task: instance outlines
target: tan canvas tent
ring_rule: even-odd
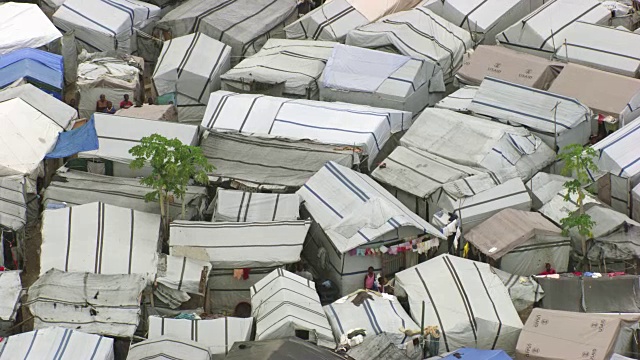
[[[459,84],[479,86],[485,76],[489,76],[514,83],[543,90],[547,90],[564,64],[499,46],[479,45],[474,52],[465,54],[462,67],[455,76]]]

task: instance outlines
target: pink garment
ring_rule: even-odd
[[[374,288],[375,280],[375,274],[370,276],[368,273],[365,278],[365,288],[368,289],[372,289]]]

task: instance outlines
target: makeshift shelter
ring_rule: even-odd
[[[135,332],[139,319],[141,294],[146,285],[146,279],[139,275],[106,275],[76,272],[65,272],[55,269],[51,269],[41,276],[29,287],[26,305],[34,318],[34,329],[38,330],[54,326],[58,326],[108,336],[131,338]]]
[[[158,271],[155,280],[156,287],[154,291],[156,298],[172,309],[178,308],[183,303],[192,299],[194,296],[202,300],[203,306],[206,289],[206,284],[210,273],[211,267],[210,262],[188,258],[189,257],[160,254],[158,264]]]
[[[555,160],[555,153],[539,138],[523,127],[516,127],[489,121],[443,109],[427,109],[415,120],[413,125],[400,141],[401,145],[417,148],[459,164],[489,171],[496,172],[506,169],[515,169],[523,180],[528,179]]]
[[[422,347],[418,346],[408,345],[405,350],[397,348],[393,343],[390,336],[386,333],[382,333],[377,335],[369,335],[365,337],[361,344],[355,346],[348,350],[347,354],[350,359],[357,360],[423,360],[423,352]]]
[[[392,344],[400,348],[405,348],[407,343],[413,341],[418,335],[410,336],[400,330],[402,329],[419,331],[420,327],[411,318],[406,312],[396,297],[392,295],[362,291],[344,297],[331,304],[324,306],[324,310],[331,325],[335,338],[340,340],[342,336],[347,336],[352,329],[360,328],[366,330],[366,338],[382,334],[386,335]]]
[[[305,341],[292,337],[285,339],[281,339],[245,342],[236,342],[225,359],[228,360],[278,360],[289,357],[289,358],[311,360],[343,360],[342,356],[330,350],[322,348]]]
[[[587,248],[586,256],[589,261],[589,266],[594,270],[597,266],[598,271],[622,271],[630,273],[638,273],[637,267],[640,256],[640,223],[634,221],[628,217],[607,207],[601,205],[589,204],[586,208],[586,212],[596,224],[593,228],[593,236],[587,240],[586,244]],[[578,254],[583,254],[583,251],[576,241],[575,249]],[[571,233],[577,239],[577,233]]]
[[[44,210],[42,224],[42,244],[40,250],[40,275],[52,268],[66,271],[87,272],[98,274],[140,274],[146,277],[154,277],[157,272],[161,216],[96,202],[59,209]]]
[[[110,360],[114,360],[114,340],[108,337],[100,336],[61,327],[53,327],[18,334],[5,338],[0,343],[0,354],[3,358],[10,359],[24,359],[30,357],[34,359],[53,359],[59,357],[61,359],[79,359]]]
[[[11,334],[10,330],[14,327],[18,312],[20,308],[20,301],[22,293],[22,288],[20,275],[20,271],[2,271],[0,274],[0,336],[7,336]],[[2,354],[2,350],[0,346],[0,354]]]
[[[616,343],[623,327],[628,327],[634,322],[638,323],[638,318],[633,316],[627,318],[607,315],[587,314],[539,309],[534,309],[521,333],[516,350],[516,360],[533,358],[542,360],[580,358],[586,353],[595,360],[601,360],[610,359],[616,347]]]
[[[396,295],[401,289],[408,297],[412,318],[418,323],[428,326],[437,326],[440,333],[440,354],[462,347],[471,347],[488,350],[501,349],[512,356],[523,325],[501,280],[492,271],[489,265],[449,255],[442,255],[396,274]]]
[[[333,53],[327,63],[320,81],[320,99],[324,101],[336,101],[375,106],[381,106],[394,109],[408,111],[415,117],[425,108],[432,105],[445,95],[445,87],[441,69],[433,63],[425,60],[413,59],[407,56],[339,44],[335,46]]]
[[[568,271],[569,256],[572,248],[570,237],[562,236],[561,229],[538,213],[511,209],[505,209],[492,216],[465,234],[465,239],[486,256],[497,262],[500,269],[516,275],[528,276],[538,274],[544,271],[546,263],[553,264],[556,271],[563,273]]]
[[[535,304],[544,297],[544,290],[539,285],[533,276],[527,277],[520,276],[508,273],[499,269],[492,268],[492,270],[501,280],[507,289],[511,298],[513,304],[522,319],[527,319]]]
[[[253,191],[259,191],[264,189],[275,192],[293,192],[303,185],[306,181],[329,161],[333,161],[341,165],[351,168],[359,165],[363,146],[349,146],[330,144],[324,144],[308,140],[296,140],[284,138],[225,132],[205,132],[200,145],[205,156],[215,167],[208,175],[210,182],[234,188]]]
[[[35,182],[30,180],[26,177],[22,176],[6,176],[0,178],[0,230],[1,228],[17,231],[23,228],[27,224],[30,199],[34,197],[36,192],[35,187]],[[3,260],[4,256],[0,256],[0,265],[4,264]],[[2,244],[2,240],[0,240],[0,245]]]
[[[377,20],[386,15],[411,9],[418,4],[420,0],[371,0],[367,1],[359,0],[332,0],[324,3],[285,28],[286,37],[290,39],[305,39],[344,42],[349,31]]]
[[[4,102],[11,99],[18,98],[29,104],[38,111],[58,124],[62,129],[69,130],[74,124],[74,120],[78,118],[78,114],[77,110],[66,104],[47,94],[40,89],[31,84],[26,84],[13,88],[7,89],[0,91],[0,103]]]
[[[565,31],[573,24],[578,21],[600,24],[607,24],[612,15],[610,11],[597,0],[562,0],[558,1],[549,1],[530,14],[524,17],[496,36],[496,42],[505,47],[549,58],[563,42],[565,38]]]
[[[550,87],[549,92],[573,98],[590,107],[596,115],[611,116],[618,121],[620,128],[640,116],[640,80],[627,77],[579,65],[569,64],[561,72]]]
[[[256,193],[232,190],[227,190],[218,188],[215,200],[215,206],[212,221],[219,222],[227,221],[232,222],[279,221],[286,221],[297,220],[300,218],[299,209],[299,197],[295,194]]]
[[[259,52],[245,59],[221,76],[222,90],[244,93],[256,93],[277,96],[319,100],[319,87],[318,80],[322,74],[326,64],[332,53],[336,42],[325,42],[297,40],[269,39],[264,45]]]
[[[160,214],[160,208],[158,203],[145,201],[144,197],[149,191],[148,187],[140,184],[138,179],[124,178],[109,176],[98,175],[85,172],[69,170],[64,168],[56,173],[51,183],[44,192],[42,202],[45,207],[54,206],[58,204],[79,205],[98,202],[154,214]],[[205,187],[193,186],[188,186],[184,198],[186,219],[201,219],[201,208],[206,207],[207,193]],[[181,216],[181,202],[174,201],[169,204],[168,213],[173,220]]]
[[[256,340],[280,339],[293,336],[299,337],[323,347],[333,349],[336,344],[326,315],[322,307],[313,282],[282,269],[277,269],[251,287],[251,296],[252,314],[256,319]]]
[[[66,0],[53,15],[52,20],[56,27],[65,33],[73,31],[75,38],[82,47],[91,52],[100,51],[118,51],[130,54],[135,53],[137,48],[136,29],[143,29],[157,21],[160,17],[160,8],[145,2],[134,0],[112,0],[108,1],[92,0]]]
[[[110,172],[105,168],[104,174],[122,177],[137,177],[149,175],[151,168],[148,164],[139,170],[130,169],[129,164],[136,158],[128,152],[131,148],[139,144],[142,138],[157,134],[170,139],[176,138],[186,145],[194,146],[198,145],[198,126],[125,117],[97,113],[92,116],[95,122],[95,126],[100,146],[97,150],[79,153],[77,157],[87,159],[100,160],[104,162],[110,162]]]
[[[253,318],[244,318],[226,317],[214,319],[200,319],[196,320],[167,318],[155,316],[149,317],[149,326],[148,339],[153,340],[168,336],[175,340],[196,342],[200,346],[205,347],[212,355],[223,354],[227,354],[235,342],[250,340],[253,326]]]
[[[555,57],[568,62],[580,64],[606,71],[634,78],[640,77],[640,35],[628,31],[583,21],[576,21],[566,28],[562,33],[560,41],[556,43]]]
[[[178,122],[178,113],[175,105],[150,105],[146,104],[140,107],[132,107],[125,109],[120,109],[116,111],[115,115],[124,117],[163,121],[174,122]]]
[[[310,139],[327,144],[341,144],[345,146],[363,145],[364,152],[368,157],[369,168],[378,156],[382,156],[395,145],[390,139],[408,129],[412,122],[410,113],[402,111],[341,103],[330,103],[308,100],[292,100],[284,98],[219,91],[211,95],[201,127],[211,130],[229,131],[285,137],[292,139]]]
[[[157,93],[161,97],[173,97],[178,110],[178,121],[183,122],[199,122],[202,118],[210,93],[220,89],[220,75],[230,70],[231,47],[204,34],[199,32],[174,38],[164,42],[160,55],[152,76],[153,84]]]
[[[362,26],[349,32],[345,44],[366,48],[383,49],[431,62],[442,69],[445,83],[449,83],[455,73],[462,64],[464,52],[472,48],[473,44],[470,33],[447,21],[422,5],[410,10],[390,15],[370,24]]]
[[[269,38],[284,38],[284,27],[297,18],[297,0],[274,1],[270,0],[257,0],[249,2],[241,2],[218,0],[188,0],[167,14],[157,23],[156,31],[161,31],[166,39],[174,38],[192,33],[201,33],[224,43],[231,47],[232,66],[236,64],[245,57],[255,55]]]
[[[216,223],[175,221],[170,225],[170,251],[171,255],[186,256],[201,260],[209,260],[212,265],[208,288],[211,306],[214,311],[224,311],[231,314],[238,304],[249,302],[249,288],[272,271],[282,266],[300,261],[300,255],[306,234],[311,224],[310,221],[276,221],[247,223],[243,222],[220,222]]]
[[[539,172],[527,182],[525,184],[532,198],[532,210],[538,210],[554,198],[564,187],[564,183],[571,180],[571,178],[559,175],[545,173],[543,172]]]
[[[143,70],[143,63],[141,58],[125,57],[117,58],[98,53],[94,54],[81,53],[78,60],[77,79],[76,85],[79,98],[78,105],[80,118],[89,118],[96,110],[96,103],[101,95],[105,95],[106,99],[114,104],[114,108],[118,107],[119,102],[126,93],[132,101],[139,98],[143,88],[141,77]]]
[[[0,55],[6,54],[15,50],[23,48],[36,48],[43,47],[62,37],[62,35],[51,22],[36,4],[27,4],[8,2],[0,4],[0,31],[3,35],[0,41]]]
[[[522,126],[540,138],[551,148],[560,151],[565,147],[572,144],[587,144],[591,135],[592,117],[590,109],[576,99],[540,90],[527,87],[486,76],[467,109],[471,112],[489,117],[498,121],[511,125]]]
[[[435,108],[446,109],[458,112],[468,113],[468,109],[470,105],[478,90],[478,86],[464,86],[444,98],[434,105]]]
[[[13,51],[4,55],[0,56],[0,88],[3,88],[18,80],[23,79],[28,83],[34,84],[42,90],[53,95],[58,99],[62,99],[62,90],[64,85],[62,56],[39,50],[26,48]]]
[[[517,84],[542,90],[547,90],[565,64],[548,60],[544,58],[517,51],[500,46],[492,46],[480,45],[472,52],[465,54],[462,66],[456,74],[456,79],[459,84],[477,86],[481,84],[484,78],[488,76]]]
[[[404,205],[422,218],[428,221],[435,210],[429,208],[428,198],[446,183],[482,173],[477,170],[463,165],[459,165],[440,157],[418,149],[410,147],[399,146],[371,173],[371,177],[379,182]]]
[[[210,360],[212,355],[206,346],[201,345],[196,342],[182,339],[178,339],[170,336],[163,336],[163,337],[147,340],[131,345],[127,356],[127,360],[167,359],[182,360]]]
[[[432,11],[436,14],[468,31],[472,34],[475,43],[480,43],[490,45],[495,44],[495,39],[496,35],[509,27],[522,18],[534,11],[544,3],[544,0],[511,0],[507,1],[461,0],[428,0],[420,5]]]
[[[302,198],[304,207],[314,221],[310,235],[305,243],[304,252],[306,260],[319,272],[331,279],[340,289],[343,294],[348,294],[362,287],[362,277],[370,266],[377,270],[389,275],[397,271],[400,266],[409,267],[403,250],[419,242],[421,247],[426,251],[429,246],[437,246],[439,239],[434,239],[435,244],[419,241],[415,238],[423,235],[436,238],[444,238],[440,231],[412,212],[372,179],[366,175],[358,173],[330,161],[308,181],[297,193]],[[388,256],[387,267],[383,269],[383,255],[361,256],[375,250],[379,250],[381,246],[392,248]],[[412,252],[406,257],[414,256],[413,262],[417,262],[417,253]],[[402,250],[397,251],[399,243]]]

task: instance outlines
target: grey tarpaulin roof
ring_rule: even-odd
[[[525,183],[527,188],[531,194],[532,200],[532,208],[536,211],[546,204],[562,190],[564,186],[564,183],[572,179],[564,176],[540,172]]]
[[[127,356],[127,360],[171,359],[172,360],[210,360],[212,355],[207,347],[189,340],[178,339],[170,336],[163,336],[161,337],[147,340],[131,345]]]
[[[627,224],[620,227],[614,232],[610,234],[590,240],[587,252],[587,256],[591,261],[624,260],[631,260],[640,258],[640,227],[636,225]]]
[[[496,268],[492,268],[492,271],[500,278],[507,289],[516,310],[520,313],[528,309],[532,308],[535,303],[542,299],[544,295],[544,291],[538,284],[533,276],[527,277],[520,276],[509,273]]]
[[[391,337],[386,333],[382,333],[377,335],[369,334],[367,335],[362,343],[350,349],[347,353],[349,357],[355,360],[401,360],[422,359],[421,353],[422,348],[418,347],[414,348],[416,351],[409,356],[406,349],[402,350],[395,346]]]

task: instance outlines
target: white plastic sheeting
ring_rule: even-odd
[[[412,318],[418,323],[428,326],[438,326],[440,333],[440,354],[464,347],[471,347],[481,349],[501,349],[513,356],[523,325],[511,301],[508,291],[498,276],[493,273],[490,265],[448,255],[443,255],[396,274],[396,292],[401,291],[408,295]]]
[[[597,164],[599,171],[597,174],[590,174],[594,179],[606,173],[610,173],[616,176],[629,179],[631,183],[631,188],[637,185],[640,180],[640,148],[637,146],[640,142],[640,121],[633,121],[594,145],[593,149],[599,153]]]
[[[0,176],[21,175],[29,175],[34,174],[47,153],[56,145],[58,134],[64,130],[54,121],[43,114],[38,110],[19,98],[14,98],[0,103],[0,126],[1,130],[0,139]]]
[[[475,117],[457,113],[446,109],[426,109],[423,113],[418,117],[411,128],[401,139],[401,145],[415,147],[447,159],[456,163],[489,171],[497,172],[507,168],[516,170],[522,179],[526,180],[555,160],[555,153],[539,138],[532,134],[525,128],[506,125]]]
[[[632,189],[632,213],[631,213],[633,220],[640,222],[640,184],[638,185]]]
[[[140,274],[149,278],[154,277],[157,271],[161,216],[96,202],[88,204],[53,210],[45,210],[43,214],[42,233],[42,243],[40,251],[40,261],[41,275],[53,268],[65,271],[86,272],[101,274]]]
[[[159,261],[161,264],[158,270],[158,275],[155,281],[160,284],[172,289],[189,293],[200,294],[200,283],[203,273],[205,267],[209,270],[204,273],[207,278],[212,265],[207,261],[201,261],[182,256],[167,255]]]
[[[202,117],[211,92],[219,90],[221,86],[220,75],[230,70],[231,49],[230,47],[201,33],[197,33],[178,37],[164,42],[161,52],[152,77],[155,88],[159,96],[175,93],[180,122],[191,121],[200,121]],[[201,61],[208,58],[210,61]]]
[[[537,210],[546,204],[562,190],[566,182],[571,180],[571,178],[559,175],[545,173],[540,171],[525,184],[532,197],[532,209]]]
[[[206,347],[192,341],[178,339],[168,336],[147,340],[131,345],[127,355],[127,360],[143,360],[156,359],[163,360],[167,359],[176,360],[210,360],[212,355]]]
[[[408,129],[412,122],[410,113],[402,111],[341,103],[330,103],[308,100],[294,100],[283,98],[220,91],[212,93],[201,126],[208,129],[272,135],[295,139],[310,139],[325,143],[349,145],[364,145],[369,158],[369,165],[373,164],[377,155],[383,148],[392,135]]]
[[[470,33],[449,22],[421,5],[411,10],[389,15],[375,22],[358,28],[349,32],[346,41],[347,45],[369,48],[386,48],[398,53],[415,58],[427,60],[439,66],[443,70],[445,82],[451,80],[455,72],[462,64],[463,56],[467,50],[471,49],[473,45]]]
[[[0,4],[0,36],[0,55],[2,55],[21,48],[37,48],[46,45],[63,36],[51,22],[37,5],[33,4],[25,4],[10,2]]]
[[[11,336],[4,339],[0,344],[0,357],[4,359],[26,359],[30,358],[42,360],[71,359],[114,360],[114,340],[108,337],[89,334],[79,331],[57,327],[52,327],[23,333]]]
[[[171,254],[193,257],[202,260],[209,260],[216,269],[227,269],[250,268],[264,266],[276,266],[293,263],[299,261],[303,243],[310,225],[310,221],[301,220],[299,221],[278,221],[245,223],[241,222],[223,222],[215,223],[201,222],[175,221],[170,224]]]
[[[65,32],[74,31],[75,39],[83,46],[87,46],[90,52],[115,50],[130,54],[134,53],[137,47],[135,29],[140,29],[160,19],[160,8],[145,2],[134,0],[111,0],[107,1],[93,0],[66,0],[53,15],[53,23],[61,30]]]
[[[26,188],[28,180],[23,176],[6,176],[0,178],[0,227],[8,228],[12,230],[18,230],[24,227],[27,222],[27,193]]]
[[[467,112],[470,105],[478,90],[478,87],[474,86],[464,86],[443,99],[437,103],[436,103],[434,107],[444,109],[446,109],[458,112]]]
[[[573,98],[501,80],[491,77],[485,77],[467,110],[487,116],[510,125],[521,125],[528,129],[535,134],[553,149],[561,149],[570,144],[586,144],[591,134],[591,112],[588,107]]]
[[[335,345],[333,334],[326,315],[321,304],[313,282],[282,269],[278,269],[272,272],[253,286],[251,288],[251,296],[252,314],[256,319],[256,340],[263,340],[278,339],[296,336],[296,331],[309,331],[309,341],[316,343],[321,346],[333,349]]]
[[[223,189],[219,188],[217,192],[215,207],[212,221],[221,222],[227,221],[234,222],[277,221],[283,221],[298,220],[300,216],[299,211],[299,197],[295,194],[256,193]]]
[[[244,318],[226,317],[214,319],[208,319],[196,320],[164,318],[156,316],[149,316],[149,326],[148,339],[152,340],[168,336],[173,339],[193,341],[207,348],[212,355],[221,354],[226,354],[236,341],[250,341],[253,325],[253,318]]]
[[[20,306],[20,299],[22,292],[21,280],[19,271],[2,271],[0,274],[0,336],[8,335],[7,331],[13,326]],[[0,356],[2,353],[1,342],[0,344]]]
[[[78,114],[76,110],[70,106],[30,84],[26,84],[13,88],[7,89],[0,91],[0,103],[14,98],[19,98],[33,107],[58,124],[62,128],[69,129],[73,121],[78,118]]]
[[[142,292],[146,285],[146,281],[141,275],[103,275],[75,272],[67,272],[51,269],[43,275],[29,288],[28,299],[26,303],[34,317],[34,326],[35,330],[57,326],[98,334],[119,337],[131,338],[139,324],[140,304],[140,299]]]

